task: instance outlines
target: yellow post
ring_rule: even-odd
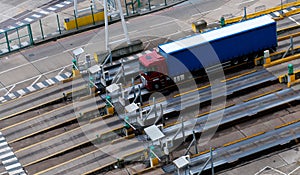
[[[80,71],[78,70],[74,70],[73,68],[72,72],[73,74],[73,78],[76,77],[81,76]]]

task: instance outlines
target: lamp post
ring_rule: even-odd
[[[281,14],[283,14],[283,4],[282,0],[281,1]]]

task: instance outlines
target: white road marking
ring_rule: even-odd
[[[42,88],[47,87],[41,82],[40,82],[35,85],[39,86],[42,90]]]
[[[62,2],[67,5],[72,3],[73,2],[67,1]]]
[[[42,76],[43,75],[39,75],[37,78],[30,86],[32,86],[37,83],[37,82]]]
[[[298,8],[294,7],[291,7],[292,10],[296,10]]]
[[[16,85],[15,83],[6,93],[4,96],[8,95],[15,87]]]
[[[25,25],[24,24],[24,23],[19,21],[15,23],[19,26]]]
[[[31,92],[35,91],[36,89],[31,86],[28,86],[27,89]]]
[[[277,11],[276,11],[272,13],[274,14],[274,15],[278,17],[280,16],[280,13]]]
[[[24,20],[28,22],[32,22],[34,20],[30,18],[25,18]]]
[[[50,12],[44,10],[40,10],[42,11],[37,12],[41,14],[48,15]]]
[[[55,11],[57,9],[53,7],[50,7],[46,9],[49,9],[47,10]]]
[[[290,17],[288,17],[290,20],[294,22],[298,25],[300,25],[300,23],[295,20],[294,18]]]
[[[61,4],[57,4],[56,3],[55,7],[61,8],[65,6]]]
[[[10,25],[6,28],[10,29],[14,29],[15,27]]]
[[[33,14],[32,17],[37,18],[43,17],[42,16],[37,14]]]
[[[18,90],[17,93],[19,93],[21,96],[27,93],[22,89]]]
[[[216,9],[210,10],[199,13],[192,15],[191,17],[205,14],[215,11],[217,11],[223,8],[218,8]]]
[[[236,3],[236,5],[239,5],[251,2],[255,1],[257,0],[247,0],[249,1],[244,1],[240,3]]]
[[[281,10],[284,12],[282,13],[287,13],[289,11],[285,9]]]
[[[153,28],[159,26],[165,25],[169,23],[172,23],[178,20],[170,20],[172,21],[168,21],[163,23],[156,24],[149,27]]]
[[[62,70],[60,70],[60,71],[57,75],[63,74],[61,73],[65,70],[66,66],[65,67],[64,66]]]

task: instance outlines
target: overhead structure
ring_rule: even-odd
[[[97,6],[96,8],[95,0],[90,0],[91,5],[90,6],[90,7],[89,7],[82,9],[78,10],[78,4],[77,0],[74,0],[73,5],[74,3],[74,12],[76,17],[78,17],[80,13],[88,11],[92,10],[91,9],[91,7],[96,11],[97,11]]]
[[[112,44],[126,41],[128,45],[129,43],[130,45],[130,40],[128,34],[127,28],[124,17],[120,0],[103,0],[104,12],[105,24],[105,38],[106,50],[110,52],[110,45]],[[109,41],[109,34],[108,23],[109,17],[117,16],[118,15],[119,15],[121,20],[123,30],[125,38],[123,39],[112,42]]]

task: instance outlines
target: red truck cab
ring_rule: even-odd
[[[150,53],[139,57],[140,70],[142,71],[140,75],[142,84],[144,85],[144,87],[150,91],[153,90],[157,90],[162,88],[166,86],[171,79],[167,76],[167,67],[166,63],[165,58],[160,55],[155,51],[154,51]]]

